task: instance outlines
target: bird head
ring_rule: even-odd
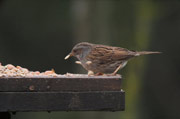
[[[81,42],[83,43],[78,43],[78,44],[74,46],[70,53],[64,58],[65,60],[72,56],[74,56],[78,58],[80,60],[84,57],[91,51],[92,47],[93,44],[92,44],[85,42]]]

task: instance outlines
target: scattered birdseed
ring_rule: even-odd
[[[20,66],[15,66],[11,64],[8,64],[4,66],[0,63],[0,77],[27,77],[42,76],[46,76],[57,77],[58,74],[55,73],[54,69],[45,71],[45,72],[34,71],[30,71],[26,68],[24,68]]]

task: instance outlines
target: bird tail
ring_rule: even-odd
[[[135,56],[145,55],[152,54],[160,54],[161,52],[154,51],[156,52],[152,51],[138,51],[140,52],[136,52]]]

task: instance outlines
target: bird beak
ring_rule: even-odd
[[[71,53],[70,53],[64,58],[65,60],[72,56],[75,56]]]

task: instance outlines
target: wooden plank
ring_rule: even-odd
[[[125,92],[121,91],[95,91],[91,92],[87,91],[88,92],[0,92],[0,112],[15,111],[123,111],[125,108]]]
[[[121,90],[121,78],[117,76],[104,76],[78,77],[67,77],[63,76],[65,77],[54,77],[56,78],[48,77],[43,77],[15,78],[8,78],[6,77],[2,78],[1,76],[0,81],[0,92],[41,92],[68,91],[111,91],[116,91]]]

